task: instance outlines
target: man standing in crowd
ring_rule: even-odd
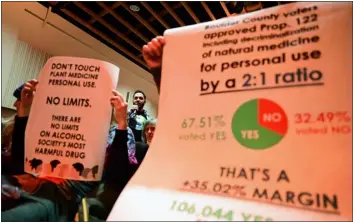
[[[128,112],[128,124],[134,133],[135,141],[141,142],[142,140],[142,130],[145,122],[150,118],[147,112],[148,111],[144,109],[144,106],[146,102],[146,96],[144,92],[140,90],[137,90],[133,95],[133,105],[132,109]]]

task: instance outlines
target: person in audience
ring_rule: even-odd
[[[1,127],[1,151],[2,157],[1,155],[2,165],[2,172],[7,173],[11,172],[11,167],[9,167],[9,165],[11,161],[11,151],[12,137],[14,126],[15,120],[15,116],[17,115],[14,115],[6,119],[2,118]],[[16,113],[17,112],[21,95],[21,90],[23,89],[24,85],[25,84],[23,84],[14,90],[13,95],[16,99],[16,100],[13,105],[16,109]]]
[[[12,136],[14,127],[15,119],[13,115],[11,118],[5,119],[2,118],[1,123],[1,157],[2,173],[7,173],[11,172],[11,152]]]
[[[158,93],[160,93],[161,73],[162,59],[163,52],[163,48],[166,43],[163,36],[158,36],[150,41],[148,44],[143,46],[142,50],[142,54],[145,61],[153,76],[155,83],[157,87]],[[133,175],[138,168],[142,162],[146,154],[153,137],[156,123],[156,120],[152,120],[145,123],[144,127],[144,131],[141,136],[141,142],[136,142],[136,157],[139,163],[138,167],[132,168],[131,174]]]
[[[163,48],[166,43],[163,36],[158,36],[150,41],[148,44],[143,46],[142,50],[142,54],[145,61],[153,76],[155,83],[157,87],[158,93],[160,93],[161,75],[161,68],[162,62]],[[134,175],[134,174],[142,162],[148,150],[150,144],[152,140],[156,123],[156,120],[152,120],[150,121],[146,121],[143,132],[141,136],[141,142],[136,142],[136,157],[139,165],[135,167],[132,167],[131,174]]]
[[[146,121],[143,128],[142,137],[142,142],[136,142],[136,156],[138,163],[139,161],[139,165],[141,164],[147,152],[153,138],[154,133],[157,120],[155,119],[150,119]],[[136,171],[139,166],[134,170]]]
[[[135,156],[136,148],[135,141],[135,137],[133,132],[130,127],[127,127],[128,138],[127,147],[128,147],[129,159],[130,164],[137,164],[137,161]],[[107,151],[106,156],[107,154],[108,156],[110,147],[114,139],[116,130],[118,127],[118,126],[115,120],[115,112],[113,108],[111,122],[110,127],[109,134],[107,142]]]
[[[12,144],[12,161],[13,173],[6,175],[2,174],[2,211],[1,216],[3,221],[72,221],[73,218],[81,199],[98,186],[98,182],[87,182],[61,179],[49,177],[38,177],[24,172],[24,147],[25,129],[28,121],[29,107],[32,102],[36,85],[39,83],[35,80],[29,80],[24,86],[21,92],[21,98],[17,105],[18,109],[18,113],[15,118],[15,123]],[[112,92],[111,102],[115,111],[115,119],[118,126],[115,133],[115,137],[112,143],[110,153],[106,160],[107,162],[105,170],[105,183],[111,184],[114,188],[122,190],[129,178],[130,174],[128,168],[129,162],[129,158],[127,146],[127,105],[122,96],[114,90]],[[13,197],[21,197],[14,199]]]
[[[142,137],[142,141],[150,145],[151,142],[154,135],[154,133],[156,125],[157,120],[155,119],[151,119],[146,121],[143,130]]]
[[[145,122],[150,118],[148,114],[147,110],[143,109],[146,102],[146,96],[144,92],[140,90],[138,90],[134,92],[133,97],[133,105],[131,109],[128,114],[128,120],[129,126],[132,130],[134,134],[135,140],[135,141],[140,142],[141,142],[142,128]]]
[[[12,134],[13,132],[15,119],[14,117],[16,116],[12,116],[6,119],[2,118],[1,125],[2,132],[1,139],[2,156],[9,156],[11,153]]]

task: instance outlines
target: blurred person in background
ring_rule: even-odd
[[[11,172],[11,166],[10,168],[11,158],[11,152],[12,136],[14,128],[15,120],[15,116],[13,116],[7,119],[1,119],[1,167],[2,165],[1,172],[3,173],[7,173]]]
[[[10,156],[11,152],[11,150],[12,136],[14,127],[15,119],[15,115],[5,119],[6,118],[2,118],[1,123],[1,147],[2,155],[5,156]]]
[[[157,119],[150,119],[145,122],[142,132],[142,135],[141,142],[136,142],[136,158],[139,164],[133,169],[132,174],[133,175],[141,164],[147,153],[150,145],[153,138],[156,125]]]
[[[8,118],[2,118],[1,121],[1,153],[2,173],[10,173],[11,171],[10,162],[11,164],[11,153],[12,137],[15,124],[15,118],[16,114]],[[21,97],[21,92],[24,86],[24,84],[23,84],[14,90],[13,95],[16,99],[16,100],[13,105],[15,108],[17,113],[19,108]]]
[[[150,119],[145,122],[142,135],[142,142],[147,143],[149,146],[153,138],[156,125],[157,121],[157,119]]]
[[[8,153],[4,155],[9,155],[10,153],[11,147],[12,135],[14,127],[15,119],[16,114],[6,119],[4,118],[2,118],[1,126],[2,132],[2,155],[4,151]],[[21,92],[24,86],[24,84],[22,84],[22,85],[15,89],[14,93],[13,91],[13,95],[16,99],[16,100],[13,105],[15,108],[17,113],[18,111],[21,98]]]

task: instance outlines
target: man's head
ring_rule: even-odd
[[[146,102],[146,96],[144,92],[140,90],[138,90],[134,92],[133,97],[133,104],[138,106],[139,111],[140,110],[143,110],[143,108]]]
[[[15,92],[14,90],[13,95],[16,99],[16,100],[13,105],[16,109],[17,111],[18,109],[20,104],[21,98],[21,92],[24,87],[24,84],[22,84],[22,85],[15,89]]]

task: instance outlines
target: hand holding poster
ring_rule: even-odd
[[[46,64],[39,75],[38,84],[31,108],[25,136],[25,171],[42,176],[48,176],[68,179],[92,181],[101,179],[103,168],[112,109],[110,102],[112,91],[117,85],[119,72],[119,68],[109,63],[91,59],[64,57],[52,57]]]
[[[108,221],[171,220],[218,221],[348,220],[352,219],[352,136],[351,132],[352,98],[352,3],[301,2],[187,27],[165,31],[165,45],[163,53],[162,81],[159,110],[159,121],[150,150],[141,166],[117,201],[109,217]]]

